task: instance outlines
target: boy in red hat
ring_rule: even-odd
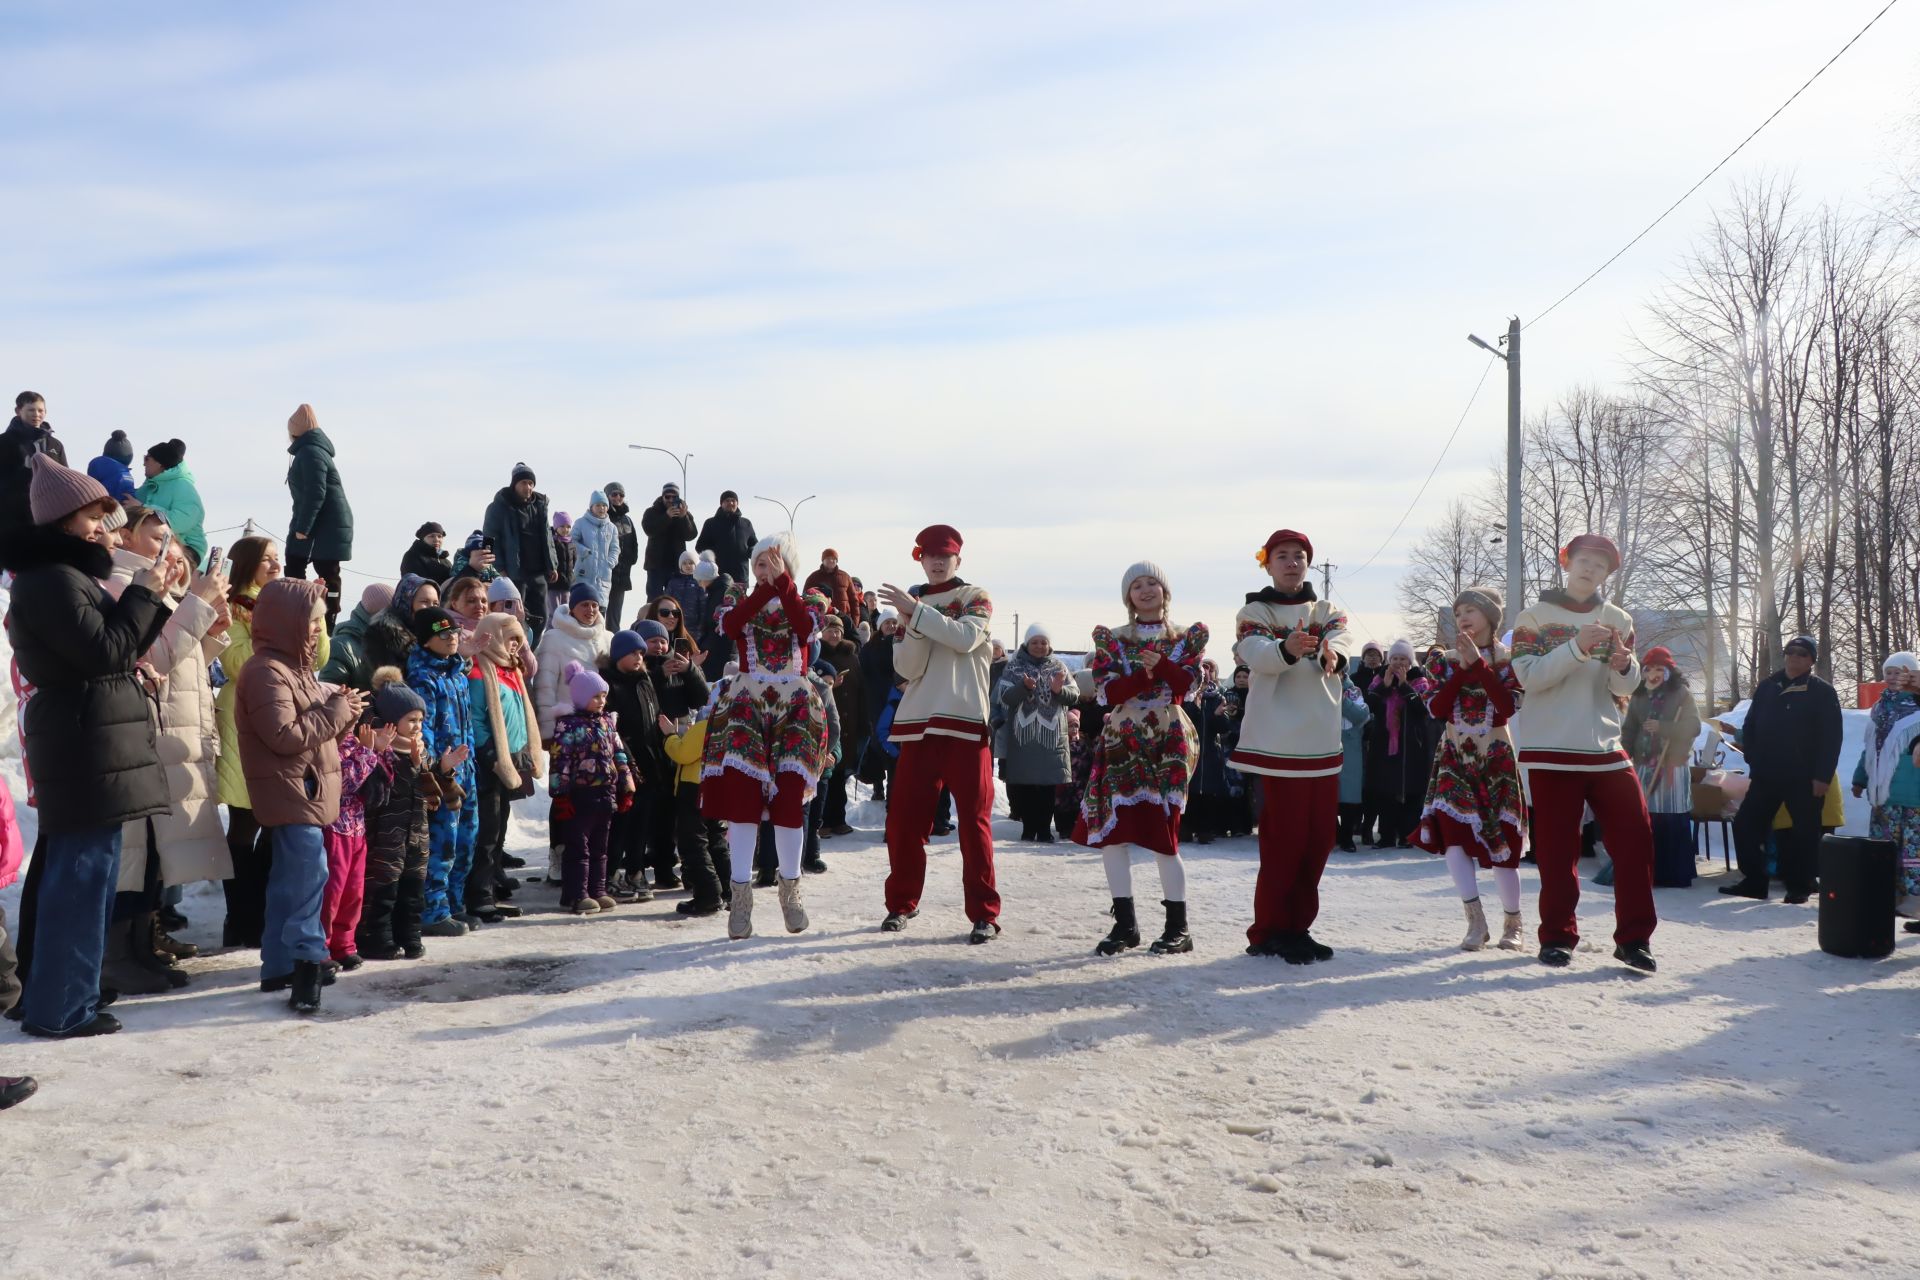
[[[918,911],[926,870],[926,845],[942,785],[952,794],[961,852],[966,913],[972,925],[969,943],[985,943],[998,933],[1000,901],[995,885],[990,814],[994,794],[988,731],[992,605],[985,590],[957,578],[963,538],[951,526],[935,524],[919,533],[913,553],[927,580],[910,591],[884,583],[879,598],[898,612],[902,628],[894,653],[894,671],[906,684],[891,728],[890,741],[900,745],[886,830],[890,864],[883,931],[898,932]]]
[[[1620,568],[1620,554],[1611,539],[1589,532],[1575,537],[1559,554],[1568,585],[1550,589],[1515,621],[1511,663],[1525,695],[1512,727],[1519,762],[1529,785],[1534,849],[1540,875],[1539,961],[1552,967],[1566,967],[1579,940],[1576,909],[1579,894],[1577,870],[1584,810],[1590,805],[1615,867],[1616,958],[1639,970],[1656,971],[1649,940],[1657,922],[1652,891],[1652,836],[1644,796],[1621,740],[1622,703],[1640,683],[1631,616],[1599,594],[1607,577]]]
[[[1344,612],[1318,599],[1307,577],[1314,551],[1306,535],[1284,528],[1273,533],[1256,556],[1271,578],[1271,585],[1248,596],[1237,618],[1235,656],[1251,672],[1239,744],[1228,759],[1235,770],[1259,777],[1262,799],[1254,924],[1248,929],[1248,954],[1279,957],[1298,965],[1332,958],[1332,950],[1313,939],[1309,931],[1319,908],[1319,882],[1337,836],[1343,684],[1351,643]]]

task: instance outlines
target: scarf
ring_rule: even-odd
[[[1571,612],[1583,614],[1593,612],[1605,603],[1605,597],[1598,593],[1585,600],[1577,600],[1571,596],[1562,588],[1555,587],[1544,590],[1539,597],[1542,603],[1561,607]]]
[[[486,691],[490,731],[496,744],[494,766],[496,775],[508,791],[517,791],[522,785],[522,779],[513,762],[506,731],[500,689],[503,684],[517,693],[522,701],[528,732],[528,747],[534,778],[545,777],[546,761],[538,730],[539,720],[532,700],[517,668],[502,668],[489,651],[484,651],[475,658],[475,669],[480,675]]]
[[[1635,740],[1626,744],[1636,764],[1658,765],[1662,762],[1666,748],[1665,729],[1671,722],[1668,714],[1682,695],[1690,697],[1686,684],[1671,672],[1659,689],[1646,689],[1646,709],[1636,729]],[[1645,726],[1648,720],[1657,721],[1663,728],[1650,730]]]
[[[1031,675],[1035,680],[1035,686],[1028,698],[1013,714],[1012,729],[1015,742],[1022,746],[1052,746],[1058,740],[1061,705],[1051,682],[1056,673],[1070,674],[1064,664],[1051,653],[1045,660],[1035,659],[1023,645],[1009,660],[1001,679],[1001,689],[1012,687]]]
[[[1892,781],[1901,759],[1905,757],[1920,734],[1920,698],[1910,692],[1889,690],[1882,693],[1871,714],[1875,742],[1869,753],[1867,798],[1874,807],[1884,806],[1890,798]]]

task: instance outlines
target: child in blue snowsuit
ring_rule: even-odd
[[[411,625],[418,644],[408,657],[407,682],[426,704],[423,738],[428,759],[435,761],[442,776],[451,775],[458,793],[430,815],[430,841],[421,932],[431,936],[461,936],[478,923],[478,917],[466,918],[465,882],[472,867],[478,832],[477,781],[472,757],[474,743],[469,686],[469,660],[457,653],[461,633],[451,613],[431,606],[414,612]]]

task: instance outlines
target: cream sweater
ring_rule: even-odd
[[[1231,766],[1241,772],[1282,778],[1308,778],[1339,775],[1342,763],[1342,674],[1352,650],[1345,614],[1331,603],[1318,600],[1310,583],[1297,596],[1287,597],[1271,588],[1249,596],[1237,617],[1235,656],[1251,673],[1239,743],[1228,759]],[[1288,634],[1303,628],[1320,637],[1322,644],[1343,659],[1333,675],[1325,674],[1317,656],[1294,660],[1283,649]]]
[[[906,619],[902,638],[894,648],[894,673],[908,681],[895,715],[889,739],[896,743],[917,742],[929,737],[950,737],[984,744],[988,741],[989,685],[992,650],[988,629],[992,612],[991,601],[983,588],[955,581],[945,586],[924,588],[917,608]]]
[[[1526,695],[1511,726],[1520,764],[1527,769],[1580,772],[1596,772],[1630,768],[1630,760],[1621,743],[1622,710],[1615,699],[1630,696],[1640,681],[1640,665],[1633,655],[1634,621],[1624,609],[1600,599],[1577,605],[1556,590],[1522,613],[1514,626],[1511,663]],[[1624,674],[1610,667],[1611,645],[1603,642],[1590,654],[1581,654],[1574,640],[1580,628],[1589,623],[1615,627],[1626,641],[1631,662]]]

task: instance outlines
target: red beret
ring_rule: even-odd
[[[1659,666],[1672,670],[1677,670],[1677,665],[1669,648],[1662,646],[1656,646],[1649,649],[1641,660],[1643,668]]]
[[[914,557],[917,561],[925,555],[959,555],[962,549],[963,541],[959,532],[949,525],[937,524],[924,529],[917,535]]]
[[[1271,534],[1262,548],[1264,564],[1264,553],[1268,553],[1281,544],[1290,542],[1299,544],[1306,550],[1309,563],[1314,559],[1313,545],[1307,536],[1297,531],[1289,529],[1280,529]]]
[[[1562,567],[1567,567],[1575,554],[1582,551],[1594,551],[1606,557],[1611,565],[1609,573],[1619,571],[1621,558],[1616,544],[1607,536],[1591,533],[1583,533],[1574,537],[1561,551],[1559,559]]]

